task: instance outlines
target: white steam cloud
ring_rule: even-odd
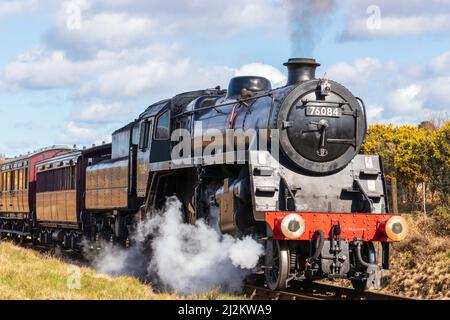
[[[137,231],[132,237],[136,245],[127,249],[107,246],[93,257],[93,265],[98,271],[114,275],[125,274],[139,277],[150,278],[152,282],[165,291],[171,291],[184,295],[202,293],[218,287],[224,292],[236,292],[240,290],[244,279],[257,264],[264,251],[263,246],[249,236],[239,240],[229,235],[221,235],[201,219],[193,225],[182,223],[182,205],[176,198],[172,197],[167,200],[164,210],[155,214],[152,218],[139,225]],[[152,238],[150,252],[144,250],[149,236]]]

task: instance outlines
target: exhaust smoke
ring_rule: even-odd
[[[315,48],[317,43],[320,39],[327,26],[331,24],[330,17],[335,8],[335,0],[285,0],[285,4],[289,13],[290,34],[292,47],[292,56],[305,57],[313,57]]]
[[[244,279],[257,264],[264,251],[264,247],[249,236],[239,240],[229,235],[221,235],[204,221],[199,219],[193,226],[182,222],[182,203],[175,197],[169,197],[164,209],[154,214],[151,218],[140,224],[131,238],[137,245],[127,249],[114,247],[108,245],[91,257],[92,264],[98,271],[113,275],[130,275],[147,279],[164,291],[173,292],[184,295],[203,293],[219,287],[222,292],[232,293],[237,292],[241,289]],[[147,241],[150,236],[151,237],[150,248]]]

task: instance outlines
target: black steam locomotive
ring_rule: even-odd
[[[287,287],[289,281],[328,278],[349,278],[356,289],[380,286],[381,268],[389,268],[389,242],[402,240],[408,231],[405,222],[400,216],[390,214],[381,160],[378,156],[358,154],[365,137],[367,126],[365,104],[342,85],[326,78],[315,79],[315,70],[318,65],[314,59],[291,59],[285,64],[289,72],[287,85],[273,90],[269,81],[263,77],[247,76],[232,78],[227,91],[216,88],[184,93],[151,105],[135,120],[112,134],[112,143],[81,150],[58,147],[41,150],[23,157],[8,160],[1,165],[0,235],[40,244],[79,249],[83,237],[93,241],[104,239],[125,246],[134,225],[163,205],[167,197],[174,195],[183,203],[183,217],[187,224],[202,218],[218,230],[238,236],[251,235],[265,245],[266,253],[257,271],[264,272],[269,287],[274,290]]]

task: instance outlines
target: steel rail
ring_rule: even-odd
[[[412,298],[401,296],[368,291],[360,292],[350,288],[313,282],[309,283],[303,283],[297,282],[292,286],[284,290],[273,291],[263,285],[257,284],[245,284],[243,290],[244,295],[255,300],[416,300]]]

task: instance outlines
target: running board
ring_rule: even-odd
[[[28,232],[25,232],[12,230],[4,229],[0,229],[0,233],[5,233],[21,235],[26,236],[32,235]]]

